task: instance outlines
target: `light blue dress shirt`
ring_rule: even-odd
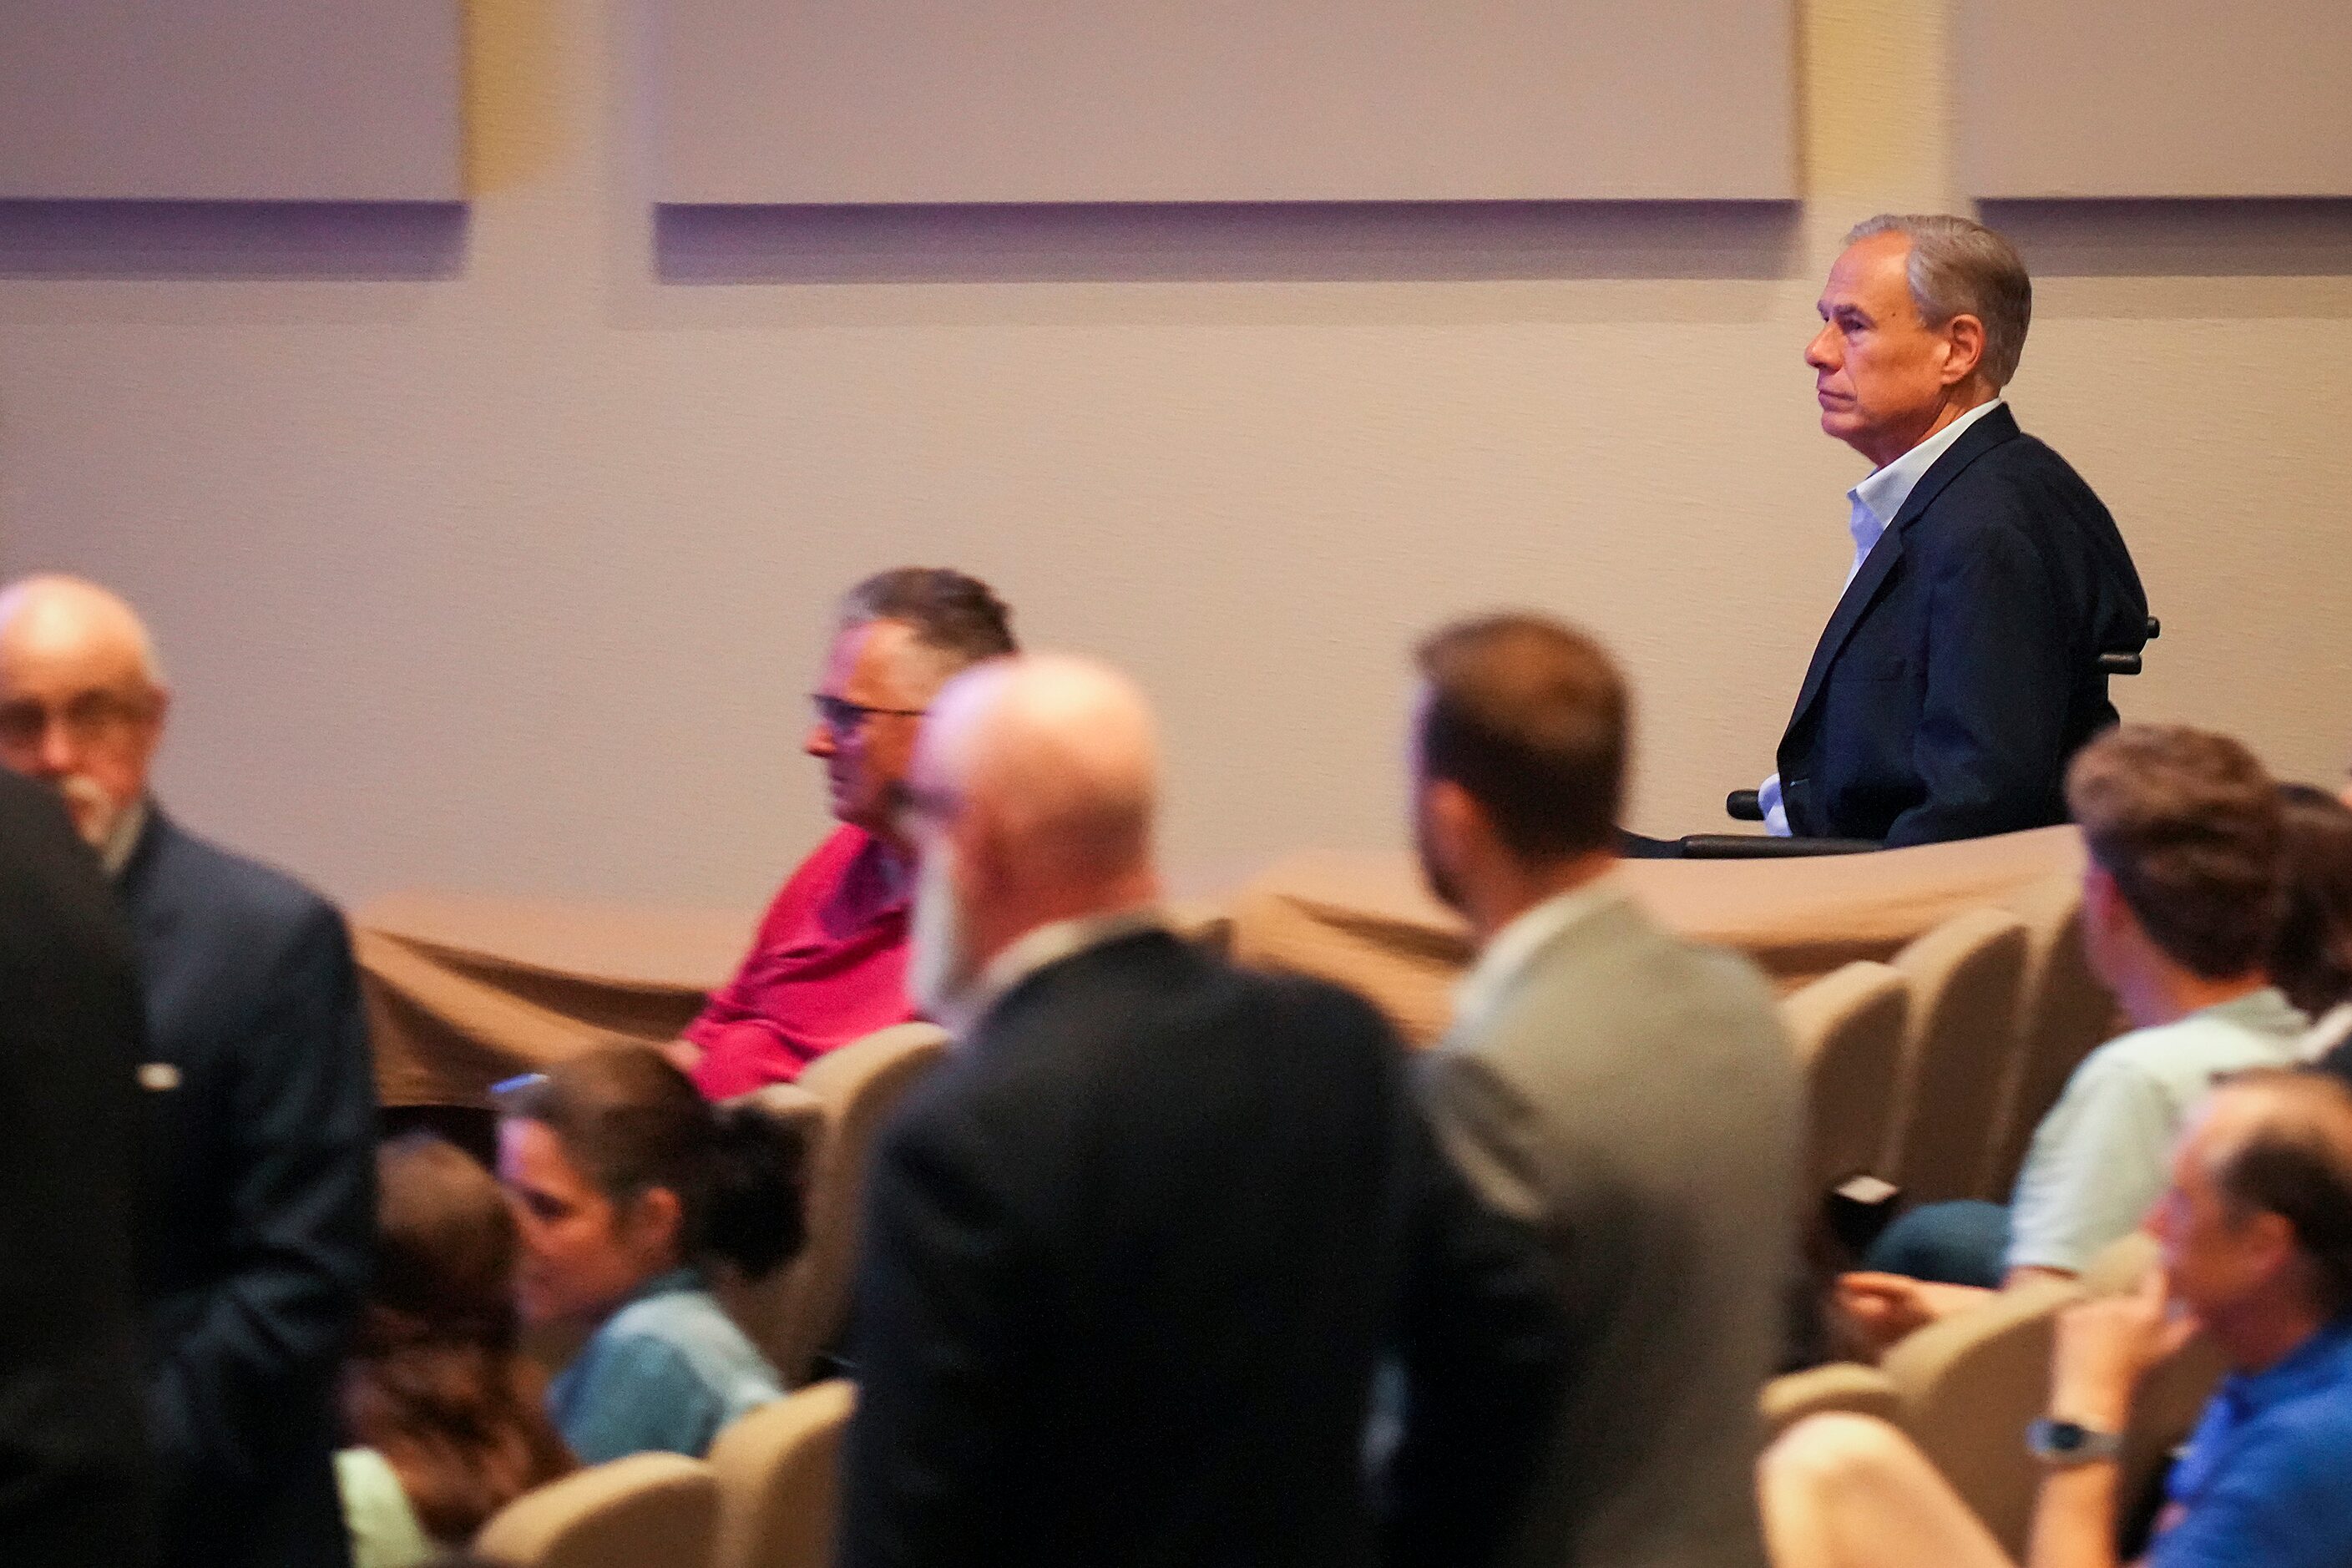
[[[1844,582],[1848,587],[1922,477],[1975,423],[2006,404],[1998,396],[1958,416],[1952,422],[1893,461],[1874,471],[1847,492],[1850,508],[1849,530],[1855,550]],[[1790,837],[1780,775],[1775,772],[1758,789],[1768,834]]]
[[[549,1384],[549,1415],[583,1464],[597,1464],[637,1452],[658,1450],[701,1458],[719,1430],[740,1415],[784,1395],[774,1368],[727,1315],[693,1268],[680,1268],[650,1280],[597,1330],[577,1357]]]

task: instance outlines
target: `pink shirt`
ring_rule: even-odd
[[[722,1099],[774,1082],[793,1080],[815,1058],[880,1028],[908,1021],[917,1015],[905,992],[909,891],[878,839],[845,825],[830,836],[795,871],[776,896],[735,979],[713,994],[702,1013],[683,1033],[705,1049],[693,1078],[707,1098]]]

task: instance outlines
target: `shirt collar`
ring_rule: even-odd
[[[2352,1381],[2352,1317],[2341,1317],[2319,1329],[2277,1363],[2257,1373],[2233,1373],[2223,1383],[2222,1393],[2241,1419],[2248,1418],[2291,1396]]]
[[[941,1010],[950,1016],[935,1019],[959,1037],[966,1036],[1012,991],[1045,969],[1119,939],[1147,931],[1169,929],[1168,914],[1157,905],[1055,921],[1034,929],[994,955],[975,981]]]
[[[1860,481],[1847,493],[1853,510],[1849,527],[1857,546],[1857,562],[1869,552],[1900,511],[1911,492],[1930,468],[1977,422],[2006,404],[1997,396],[1959,415],[1948,425]]]
[[[2306,1030],[2310,1021],[2289,1003],[2284,994],[2273,986],[2265,986],[2196,1011],[2186,1017],[2223,1019],[2241,1027],[2285,1036],[2298,1036]]]
[[[127,868],[151,815],[146,796],[136,798],[120,816],[99,848],[100,860],[109,879],[120,879]]]
[[[1486,1018],[1545,947],[1584,920],[1622,901],[1626,894],[1614,874],[1605,874],[1536,904],[1511,920],[1486,944],[1474,967],[1454,990],[1455,1027],[1475,1027]]]

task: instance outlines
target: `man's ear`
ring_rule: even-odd
[[[1982,364],[1985,343],[1985,331],[1981,320],[1974,315],[1963,313],[1948,321],[1943,329],[1948,349],[1948,357],[1939,377],[1942,385],[1955,385],[1975,374]]]
[[[1475,799],[1463,785],[1450,779],[1433,779],[1423,786],[1423,813],[1433,845],[1449,865],[1459,865],[1466,855],[1474,855],[1483,838],[1487,837],[1486,814]]]

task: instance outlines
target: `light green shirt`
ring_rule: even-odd
[[[2126,1033],[2090,1053],[2037,1129],[2011,1199],[2009,1268],[2037,1267],[2078,1273],[2108,1244],[2136,1229],[2168,1184],[2171,1147],[2190,1109],[2205,1096],[2217,1075],[2246,1068],[2293,1066],[2307,1021],[2277,990],[2267,987],[2164,1025]]]
[[[395,1473],[380,1453],[370,1447],[341,1449],[335,1456],[335,1469],[344,1521],[351,1539],[353,1568],[415,1568],[435,1556],[440,1549],[425,1534]]]

